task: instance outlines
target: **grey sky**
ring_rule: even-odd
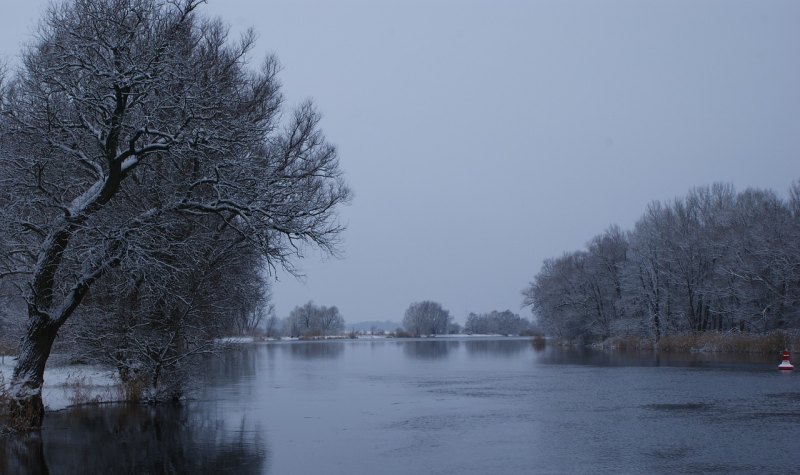
[[[468,311],[520,310],[520,291],[538,271],[542,260],[579,247],[614,222],[629,230],[649,202],[682,195],[692,187],[719,181],[732,182],[737,188],[764,187],[783,193],[800,174],[800,2],[747,0],[581,1],[490,0],[476,1],[211,0],[204,11],[220,16],[237,30],[252,25],[261,36],[253,60],[273,51],[280,57],[287,104],[312,97],[324,115],[323,130],[337,146],[356,199],[340,215],[347,226],[342,259],[323,261],[312,251],[300,265],[307,277],[302,283],[282,274],[274,292],[280,317],[307,300],[339,307],[348,322],[375,319],[399,320],[410,302],[428,299],[439,301],[461,322]],[[46,1],[0,1],[0,55],[10,58],[29,34]]]

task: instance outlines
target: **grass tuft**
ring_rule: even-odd
[[[145,392],[149,389],[149,385],[147,379],[144,375],[136,374],[137,375],[120,378],[119,383],[117,386],[119,393],[119,399],[123,401],[137,403],[144,401]]]
[[[88,382],[86,376],[76,377],[70,376],[64,384],[67,394],[68,399],[71,405],[75,405],[96,404],[102,401],[101,397],[97,395],[92,396],[91,387]]]
[[[31,412],[35,409],[31,407],[25,407],[21,405],[11,396],[9,388],[2,373],[0,373],[0,435],[17,433],[29,430],[31,429],[30,421],[35,420],[36,416]]]

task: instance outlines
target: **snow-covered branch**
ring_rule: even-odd
[[[229,41],[227,28],[219,21],[203,18],[197,10],[201,0],[70,0],[51,7],[32,45],[24,50],[21,70],[0,83],[0,208],[5,226],[3,245],[14,252],[4,253],[0,271],[13,276],[28,276],[30,358],[24,363],[26,374],[40,374],[58,329],[83,308],[104,308],[103,315],[128,315],[132,322],[121,334],[144,332],[141,320],[154,319],[172,323],[157,328],[169,336],[165,347],[205,348],[198,337],[190,346],[186,335],[222,310],[194,295],[245,273],[281,267],[294,271],[292,258],[302,255],[303,246],[312,245],[334,253],[342,229],[334,211],[351,197],[342,177],[336,152],[319,130],[320,117],[311,103],[302,104],[283,125],[277,59],[269,56],[258,70],[247,67],[247,57],[256,37],[249,31],[238,41]],[[147,311],[123,312],[116,308],[124,302],[151,302]],[[199,279],[197,268],[217,280]],[[141,351],[153,350],[140,335]],[[230,276],[209,268],[211,261]],[[183,286],[198,281],[199,287]]]

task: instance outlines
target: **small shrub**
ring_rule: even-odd
[[[8,341],[4,340],[0,340],[0,356],[12,355],[16,355],[18,352],[18,343],[16,342]]]
[[[656,345],[656,350],[663,352],[689,352],[696,348],[697,348],[697,333],[677,333],[662,336],[658,341]]]
[[[150,387],[144,376],[138,374],[133,376],[121,377],[118,376],[119,380],[118,388],[119,394],[119,399],[123,401],[137,403],[143,401],[146,390]]]
[[[10,431],[9,411],[11,402],[3,374],[0,371],[0,435]]]
[[[35,415],[28,412],[36,410],[33,407],[23,408],[11,397],[9,389],[1,372],[0,374],[0,434],[7,434],[25,431],[31,429],[30,425],[30,421],[38,419]]]
[[[632,335],[627,336],[616,339],[615,344],[618,349],[622,351],[635,351],[652,348],[652,345],[647,341]]]
[[[785,342],[786,348],[795,353],[800,352],[800,330],[795,329],[786,332],[786,340]]]
[[[317,340],[322,338],[323,336],[322,330],[314,328],[308,329],[301,334],[298,339],[301,340]]]

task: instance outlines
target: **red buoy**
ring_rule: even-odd
[[[779,370],[793,370],[794,368],[790,361],[790,354],[788,350],[789,349],[785,349],[783,353],[783,360],[778,367]]]

